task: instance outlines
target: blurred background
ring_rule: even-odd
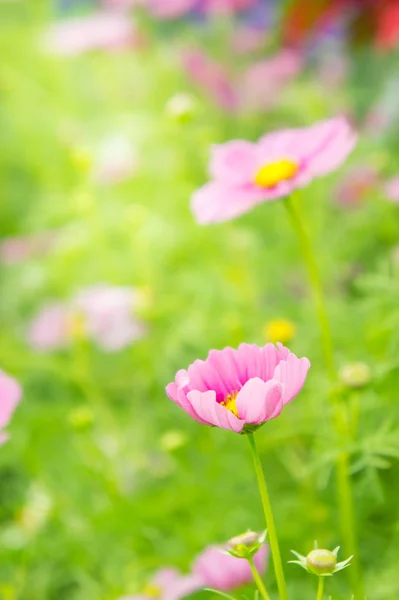
[[[207,180],[210,145],[238,138],[255,140],[271,130],[305,125],[343,113],[360,133],[357,147],[343,167],[302,191],[301,211],[318,257],[325,286],[344,394],[353,419],[350,449],[360,546],[368,599],[395,600],[399,597],[398,425],[399,345],[399,163],[399,2],[395,0],[290,0],[132,0],[0,0],[0,234],[1,292],[0,367],[23,384],[23,399],[8,429],[11,438],[0,450],[0,599],[8,600],[112,600],[141,593],[155,570],[169,564],[187,573],[195,556],[209,544],[220,543],[248,528],[263,529],[261,509],[246,440],[230,432],[199,426],[167,398],[163,389],[177,371],[214,348],[281,340],[300,356],[308,356],[313,364],[303,394],[275,421],[265,424],[258,438],[276,514],[284,563],[292,548],[306,555],[316,538],[323,547],[340,545],[333,467],[338,449],[326,415],[327,384],[323,367],[318,329],[297,244],[281,202],[265,203],[240,219],[212,226],[198,226],[190,210],[190,195]],[[313,579],[292,564],[285,569],[293,599],[307,600],[315,594]],[[346,571],[327,583],[334,600],[350,600]],[[343,367],[355,362],[366,365],[368,385],[359,390]],[[272,596],[277,594],[273,578],[265,575]]]

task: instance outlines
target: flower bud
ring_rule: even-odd
[[[307,555],[306,560],[307,565],[310,570],[314,573],[318,575],[323,575],[330,574],[334,573],[337,563],[337,559],[334,553],[329,550],[323,549],[314,549]]]
[[[371,378],[371,372],[370,368],[367,364],[359,362],[345,365],[340,371],[339,374],[340,379],[346,386],[354,388],[358,388],[366,386],[370,382]]]
[[[171,119],[181,123],[185,123],[189,121],[194,115],[197,109],[197,104],[194,97],[187,93],[180,93],[171,97],[167,103],[165,109],[166,113]]]
[[[232,538],[227,543],[227,551],[234,556],[242,558],[247,558],[254,555],[259,549],[264,542],[266,537],[266,532],[258,533],[250,530]]]

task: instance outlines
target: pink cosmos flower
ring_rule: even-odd
[[[20,384],[13,378],[6,374],[4,371],[0,370],[0,444],[5,443],[10,436],[2,430],[7,426],[16,407],[20,401],[22,393]]]
[[[46,352],[66,347],[70,343],[72,334],[70,326],[71,316],[70,309],[67,304],[59,302],[53,302],[45,305],[34,318],[29,327],[27,335],[27,340],[32,347],[39,351]]]
[[[133,312],[137,302],[137,295],[131,287],[121,287],[101,284],[82,291],[73,301],[74,310],[82,316],[84,329],[87,336],[94,341],[103,349],[107,351],[118,351],[144,335],[144,327],[134,316]]]
[[[84,290],[66,303],[52,303],[45,305],[33,320],[29,328],[27,338],[29,343],[38,350],[44,352],[63,348],[71,344],[75,336],[84,337],[96,343],[102,349],[109,352],[118,351],[143,336],[145,332],[143,324],[135,317],[134,312],[138,303],[138,294],[133,288],[113,286],[105,284],[100,284]]]
[[[158,18],[169,19],[177,18],[189,12],[194,8],[197,3],[197,0],[147,0],[148,7],[151,13]]]
[[[231,111],[236,110],[238,101],[236,92],[234,88],[234,84],[225,68],[211,59],[202,49],[192,49],[185,51],[182,55],[182,62],[183,68],[188,78],[196,85],[203,89],[217,105],[226,110]]]
[[[48,232],[27,236],[11,236],[4,239],[0,244],[0,260],[6,264],[16,264],[37,256],[40,256],[47,253],[51,248],[56,238],[56,232]]]
[[[286,196],[309,183],[315,178],[328,173],[338,167],[353,149],[356,142],[356,134],[345,118],[337,117],[332,119],[321,121],[309,127],[297,129],[288,129],[267,134],[256,143],[243,140],[235,140],[213,147],[210,166],[212,181],[195,192],[191,201],[192,210],[198,222],[203,224],[228,220],[249,211],[258,204]]]
[[[276,346],[270,343],[262,347],[249,344],[241,344],[238,349],[226,348],[220,351],[211,350],[206,360],[197,360],[185,370],[177,371],[175,382],[167,384],[166,391],[167,395],[190,416],[200,423],[234,431],[237,433],[246,432],[265,422],[278,416],[285,405],[293,400],[302,389],[310,364],[307,358],[298,358],[280,343]]]
[[[189,595],[202,587],[202,581],[197,575],[183,575],[177,570],[173,568],[163,568],[158,571],[148,585],[147,592],[139,595],[120,598],[119,600],[150,600],[155,597],[161,600],[179,600]]]
[[[396,203],[399,203],[399,176],[395,176],[387,182],[384,189],[385,189],[385,194],[389,200],[390,200]]]
[[[65,21],[54,24],[44,37],[45,46],[55,54],[66,56],[80,54],[91,50],[104,49],[112,49],[124,47],[139,41],[131,19],[125,12],[104,10],[88,16],[72,18]]]
[[[250,8],[255,5],[258,0],[203,0],[200,4],[203,11],[208,14],[221,15],[229,15],[246,10]]]
[[[101,5],[106,9],[129,9],[134,6],[145,4],[145,0],[102,0]]]
[[[237,83],[237,94],[240,99],[240,105],[243,110],[270,110],[278,101],[283,91],[290,81],[296,77],[302,68],[302,58],[299,53],[292,50],[284,49],[273,56],[253,63],[243,74]]]
[[[208,15],[230,15],[247,9],[255,4],[258,0],[146,0],[149,9],[152,14],[159,18],[171,19],[180,17],[196,9]]]
[[[225,554],[223,547],[214,546],[210,546],[197,558],[192,567],[192,573],[198,577],[202,582],[202,587],[208,587],[223,591],[229,591],[252,582],[253,578],[247,559],[237,558],[229,554]],[[265,571],[269,553],[269,549],[267,545],[263,545],[254,556],[254,561],[257,569],[262,575]]]
[[[267,38],[267,35],[263,29],[247,26],[244,25],[235,29],[232,33],[231,42],[232,48],[237,54],[244,55],[255,52],[263,47]]]

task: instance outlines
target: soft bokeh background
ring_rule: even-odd
[[[370,366],[373,379],[364,390],[344,390],[352,437],[350,445],[361,559],[365,569],[367,597],[374,600],[398,599],[399,522],[398,518],[399,470],[398,349],[399,339],[398,276],[399,208],[386,192],[385,183],[398,173],[399,56],[391,41],[386,48],[378,36],[365,2],[354,23],[342,7],[334,25],[291,36],[289,7],[282,3],[259,2],[258,13],[232,17],[187,15],[175,20],[159,20],[142,7],[123,14],[133,28],[117,46],[66,54],[51,24],[98,10],[94,2],[46,2],[39,0],[0,1],[0,91],[1,301],[0,366],[21,381],[25,395],[8,429],[12,439],[0,450],[0,599],[9,600],[112,600],[141,592],[154,569],[167,564],[188,571],[194,556],[210,543],[221,542],[248,528],[263,529],[263,518],[245,437],[198,425],[166,398],[164,388],[178,370],[214,347],[267,342],[266,326],[272,319],[288,319],[296,325],[291,350],[310,358],[312,366],[303,394],[275,421],[267,423],[259,433],[259,443],[275,509],[284,562],[289,561],[291,547],[306,555],[316,538],[323,547],[340,545],[333,466],[338,451],[327,413],[327,384],[322,362],[318,329],[296,240],[281,201],[262,205],[234,222],[204,227],[197,225],[188,207],[191,193],[206,181],[210,144],[240,137],[254,139],[278,127],[301,126],[344,112],[359,130],[359,143],[344,167],[305,189],[299,201],[315,249],[326,288],[339,367],[358,360]],[[69,322],[69,346],[45,352],[28,342],[31,321],[48,302],[66,302],[99,283],[134,288],[140,335],[120,350],[102,348],[76,319]],[[293,599],[306,600],[314,596],[314,579],[292,564],[285,569]],[[247,74],[254,64],[274,57],[287,43],[301,64],[281,78],[282,63]],[[196,79],[194,67],[184,70],[189,52],[205,53],[219,68]],[[334,600],[349,600],[347,570],[327,582]],[[265,576],[272,595],[276,595],[274,580]]]

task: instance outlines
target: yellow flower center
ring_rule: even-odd
[[[298,164],[288,159],[281,159],[281,160],[267,164],[261,167],[256,174],[254,182],[258,186],[264,188],[269,188],[278,184],[279,182],[291,179],[298,171]]]
[[[162,590],[156,585],[152,584],[148,584],[145,588],[143,592],[145,596],[147,596],[151,598],[159,598]]]
[[[227,395],[225,399],[220,404],[230,411],[238,418],[239,418],[238,412],[236,404],[236,400],[238,393],[238,391],[231,392],[233,393]]]
[[[296,328],[294,323],[288,320],[282,319],[275,319],[267,323],[264,329],[264,334],[267,340],[274,343],[279,342],[286,343],[290,341],[295,336],[296,332]]]
[[[74,339],[80,339],[84,338],[86,331],[84,316],[78,313],[74,313],[76,314],[72,314],[68,317],[67,326],[68,330]]]

